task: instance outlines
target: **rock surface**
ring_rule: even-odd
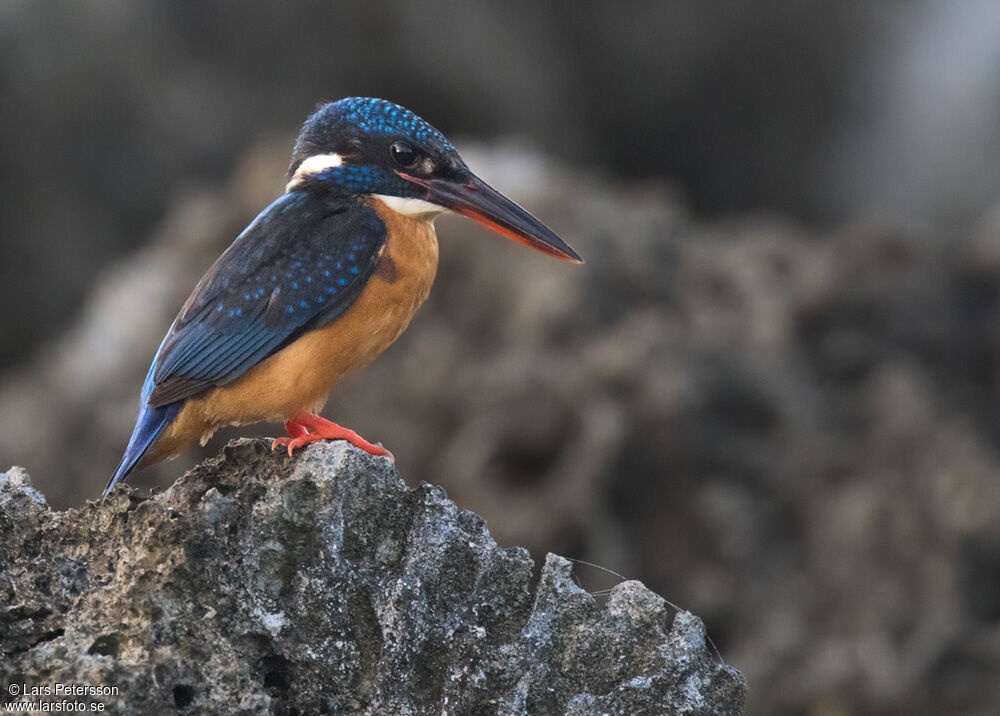
[[[437,486],[406,487],[393,467],[341,443],[313,445],[294,460],[270,453],[264,440],[231,442],[222,455],[195,468],[164,492],[147,499],[130,488],[118,489],[108,500],[63,512],[51,511],[20,468],[0,475],[0,643],[5,699],[10,683],[29,688],[64,684],[118,686],[119,696],[93,695],[113,713],[188,713],[597,714],[740,714],[746,685],[738,670],[717,663],[707,649],[702,622],[688,612],[676,612],[637,581],[614,586],[604,606],[575,584],[570,561],[549,554],[534,587],[534,564],[525,549],[498,547],[478,515],[458,509]]]

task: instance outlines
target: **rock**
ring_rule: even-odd
[[[3,682],[28,689],[61,683],[118,689],[118,695],[83,696],[115,713],[188,713],[595,714],[740,714],[746,689],[742,674],[712,658],[700,619],[672,608],[637,581],[614,586],[604,606],[575,584],[570,561],[549,554],[534,589],[534,564],[525,549],[499,547],[478,515],[458,508],[440,488],[425,484],[409,490],[391,465],[339,442],[313,445],[293,460],[271,452],[264,440],[230,442],[222,455],[189,471],[166,491],[146,498],[127,486],[106,499],[63,512],[52,511],[19,468],[0,475],[0,644]]]

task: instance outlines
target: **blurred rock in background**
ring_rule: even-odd
[[[989,3],[783,3],[761,0],[731,6],[652,2],[630,6],[501,4],[286,4],[264,18],[227,3],[114,5],[92,1],[72,4],[13,2],[0,6],[0,173],[5,323],[0,361],[0,466],[23,464],[55,507],[97,496],[131,429],[140,381],[163,332],[201,273],[281,187],[293,131],[317,100],[364,92],[407,103],[447,132],[494,138],[489,144],[459,142],[471,167],[545,220],[588,259],[582,268],[556,263],[454,217],[440,219],[442,266],[432,297],[396,346],[334,392],[326,414],[391,447],[408,478],[441,480],[455,502],[486,516],[497,539],[592,561],[637,579],[703,617],[726,658],[749,677],[748,714],[991,714],[1000,695],[1000,409],[1000,208],[995,209],[1000,139],[1000,35]],[[134,476],[135,484],[163,486],[234,434],[274,434],[275,426],[224,433],[207,447]]]

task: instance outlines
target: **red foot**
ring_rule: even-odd
[[[301,424],[293,421],[286,421],[284,424],[285,428],[289,435],[294,438],[303,436],[308,433],[307,428]]]
[[[327,439],[336,440],[344,440],[372,455],[388,457],[390,461],[394,461],[393,455],[381,445],[370,443],[355,432],[317,416],[307,415],[287,421],[285,427],[290,436],[279,438],[273,440],[271,448],[273,451],[278,446],[287,447],[288,455],[292,455],[295,449],[316,441]]]

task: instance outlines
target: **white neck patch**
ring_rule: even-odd
[[[302,161],[296,170],[293,176],[286,186],[286,192],[290,191],[302,181],[307,176],[324,171],[331,168],[340,167],[343,163],[343,158],[338,154],[320,154],[311,156]]]
[[[423,216],[429,218],[433,218],[442,213],[448,211],[443,207],[420,199],[399,197],[389,195],[373,194],[372,197],[381,201],[389,208],[399,213],[409,216]]]

